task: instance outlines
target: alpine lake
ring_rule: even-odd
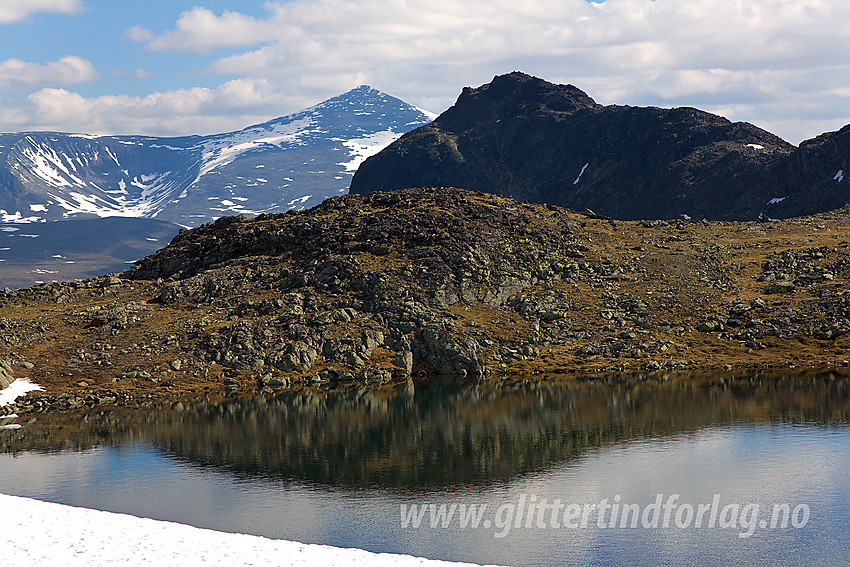
[[[189,403],[165,410],[118,410],[24,418],[21,429],[0,432],[0,493],[195,525],[230,532],[483,564],[567,566],[616,565],[847,566],[850,546],[850,375],[835,371],[792,373],[773,374],[629,376],[535,379],[494,382],[427,380],[380,388],[356,386],[279,392],[275,395]]]

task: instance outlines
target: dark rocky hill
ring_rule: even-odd
[[[850,129],[824,135],[797,148],[774,135],[747,123],[733,123],[724,118],[692,108],[667,109],[599,105],[575,86],[554,84],[518,72],[496,77],[490,84],[463,90],[455,105],[431,123],[410,132],[362,164],[352,180],[350,191],[356,194],[421,186],[457,186],[539,203],[548,203],[623,219],[672,218],[684,213],[698,219],[754,219],[761,214],[782,218],[831,210],[850,200],[850,186],[842,182],[850,154]]]

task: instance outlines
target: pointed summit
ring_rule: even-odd
[[[542,111],[571,113],[584,108],[592,108],[598,106],[585,92],[572,85],[557,85],[520,72],[513,72],[508,74],[496,76],[491,82],[476,88],[465,87],[458,98],[456,103],[441,116],[441,121],[450,128],[459,129],[471,128],[477,124],[490,123],[511,118],[529,108],[536,108]]]
[[[95,137],[54,133],[0,134],[0,221],[29,223],[89,216],[153,217],[191,227],[231,214],[251,215],[311,207],[327,197],[346,193],[352,174],[360,163],[408,131],[433,119],[433,115],[369,86],[365,84],[299,112],[231,132],[214,135],[171,138],[120,136]]]
[[[363,84],[344,93],[326,100],[304,111],[305,112],[313,111],[326,112],[336,110],[343,112],[357,112],[359,116],[363,116],[381,107],[380,114],[387,114],[387,110],[394,114],[407,116],[419,124],[433,120],[438,115],[417,107],[391,95],[385,93],[368,85]],[[405,132],[409,130],[409,126],[404,128]]]

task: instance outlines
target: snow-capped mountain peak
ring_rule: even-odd
[[[228,214],[251,214],[309,207],[329,196],[346,193],[351,177],[361,162],[408,131],[431,120],[436,116],[364,84],[299,112],[237,131],[215,135],[168,138],[132,136],[96,136],[45,132],[0,134],[0,221],[22,223],[96,216],[153,217],[191,227]]]

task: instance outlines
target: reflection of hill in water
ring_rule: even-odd
[[[133,439],[151,442],[169,455],[192,464],[223,468],[240,473],[346,487],[443,488],[509,480],[580,456],[586,449],[632,439],[667,436],[730,422],[808,422],[824,424],[850,423],[850,391],[847,378],[831,374],[811,377],[780,377],[776,378],[651,380],[527,382],[505,385],[487,384],[436,384],[379,390],[353,389],[327,392],[311,391],[289,392],[270,400],[256,398],[193,406],[184,411],[150,413],[118,419],[115,414],[92,415],[76,429],[53,435],[53,441],[76,439],[75,444],[96,443],[97,437],[119,443]],[[32,431],[33,445],[39,446],[39,431]]]

